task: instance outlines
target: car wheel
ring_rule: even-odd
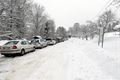
[[[23,49],[22,48],[20,55],[24,55],[25,54],[25,50]]]
[[[36,48],[34,46],[33,48],[33,52],[34,52]]]

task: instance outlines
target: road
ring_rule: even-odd
[[[57,44],[56,45],[47,47],[43,49],[40,49],[32,53],[27,54],[23,56],[19,57],[10,58],[6,58],[2,56],[0,59],[0,80],[120,80],[119,73],[120,75],[120,61],[118,58],[108,55],[110,53],[106,51],[105,50],[98,47],[94,44],[89,41],[86,41],[78,39],[70,39],[70,40]]]
[[[5,80],[6,76],[11,70],[13,58],[7,58],[3,56],[1,56],[0,59],[0,80]]]

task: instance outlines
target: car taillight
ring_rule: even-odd
[[[17,49],[17,46],[13,46],[12,49]]]

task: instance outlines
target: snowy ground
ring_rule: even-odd
[[[1,57],[0,60],[0,71],[2,70],[4,71],[0,72],[0,80],[120,80],[120,53],[119,55],[120,49],[119,50],[120,45],[120,41],[119,37],[112,38],[107,36],[107,37],[105,40],[105,42],[104,49],[101,48],[97,46],[97,41],[96,39],[91,41],[90,39],[89,41],[78,39],[72,38],[65,42],[52,46],[50,46],[46,48],[38,50],[35,52],[25,55],[21,57],[9,58]],[[6,71],[5,73],[3,72]]]

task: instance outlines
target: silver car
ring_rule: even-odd
[[[45,39],[34,39],[31,41],[32,42],[30,43],[35,45],[35,48],[42,48],[47,46],[47,43]]]
[[[40,43],[40,39],[33,39],[32,41],[31,39],[31,44],[33,44],[34,45],[36,49],[41,48],[42,48],[42,45]]]
[[[24,40],[12,40],[8,42],[7,43],[0,47],[0,51],[2,55],[7,56],[14,54],[18,54],[23,55],[28,52],[33,51],[35,51],[35,49],[34,45],[30,44],[28,41]]]
[[[50,45],[55,45],[56,43],[56,41],[52,39],[47,39],[47,44]]]
[[[40,39],[40,45],[41,43],[42,47],[46,47],[47,45],[47,41],[44,39]]]

